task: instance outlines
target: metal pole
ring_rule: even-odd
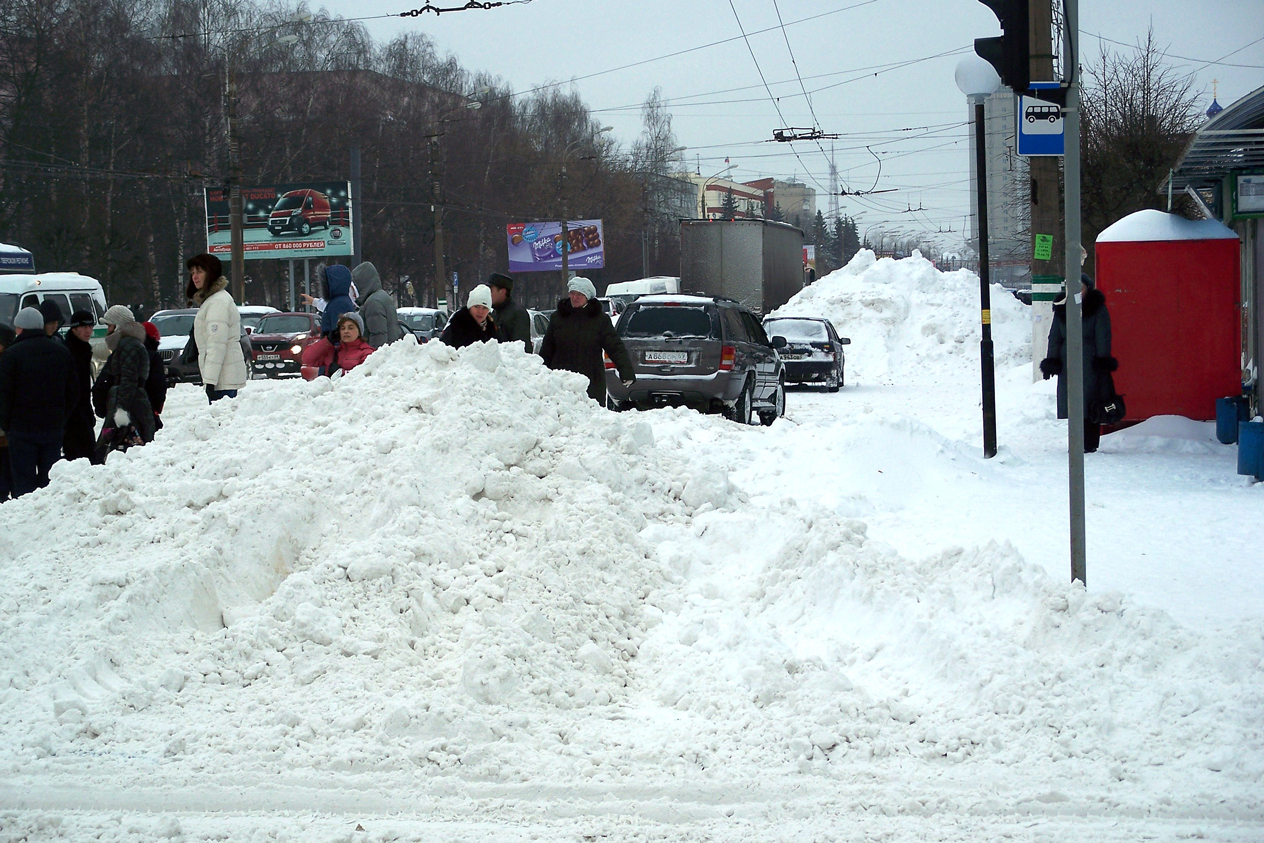
[[[569,280],[569,264],[568,211],[566,199],[566,189],[567,171],[565,159],[562,166],[560,191],[561,195],[562,215],[561,225],[562,269],[561,273],[562,281],[562,293],[565,294]]]
[[[241,191],[242,169],[238,131],[238,99],[235,67],[230,65],[229,72],[228,95],[229,144],[230,172],[230,240],[232,285],[234,298],[238,304],[244,304],[244,240],[243,207]]]
[[[361,188],[361,151],[358,143],[353,143],[350,150],[350,163],[351,201],[359,200]],[[352,239],[353,257],[352,263],[354,267],[362,262],[362,226],[359,214],[353,214],[352,219]]]
[[[304,288],[307,295],[311,296],[311,287],[310,268],[309,263],[310,259],[304,258],[303,262],[304,280]],[[312,307],[308,305],[309,313]]]
[[[1078,275],[1081,247],[1081,180],[1078,63],[1079,55],[1078,0],[1066,0],[1066,15],[1069,82],[1065,120],[1065,210],[1067,358],[1066,368],[1068,406],[1071,579],[1086,585],[1086,535],[1085,520],[1083,344]]]
[[[293,258],[288,259],[288,308],[290,312],[296,312],[296,291],[295,262]]]
[[[439,167],[439,154],[438,145],[439,139],[436,134],[430,138],[430,157],[432,184],[432,205],[434,232],[435,266],[436,279],[435,286],[436,308],[440,307],[440,302],[446,298],[447,283],[444,262],[444,253],[442,211],[440,204],[441,198],[441,177]],[[458,304],[454,300],[448,309],[450,313],[455,313]]]
[[[997,450],[994,363],[994,351],[991,331],[988,235],[984,97],[976,97],[974,104],[976,159],[976,182],[979,247],[979,266],[982,338],[980,343],[984,450],[985,458],[995,457]]]

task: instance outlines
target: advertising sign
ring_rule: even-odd
[[[1058,104],[1026,96],[1020,96],[1017,114],[1017,154],[1021,156],[1064,156],[1065,140],[1065,123],[1062,113],[1062,109]]]
[[[803,263],[805,269],[816,270],[816,260],[815,245],[810,244],[803,246]]]
[[[349,181],[301,183],[242,188],[244,259],[278,259],[302,257],[352,256],[352,200]],[[229,191],[224,188],[206,188],[205,195],[208,252],[217,256],[230,254],[231,249]]]
[[[572,220],[567,223],[567,237],[562,237],[560,221],[507,224],[509,272],[561,271],[562,266],[562,251],[564,242],[568,247],[568,268],[580,272],[586,269],[599,269],[604,267],[603,225],[601,220]]]

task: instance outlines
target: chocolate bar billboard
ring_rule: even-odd
[[[563,237],[560,221],[513,223],[507,225],[509,272],[561,271],[563,248],[568,250],[568,268],[578,273],[588,269],[604,268],[604,241],[602,220],[573,220],[567,222],[567,235]]]

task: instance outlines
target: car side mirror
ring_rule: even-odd
[[[783,336],[777,335],[771,338],[771,346],[775,349],[785,348],[787,345],[787,339]]]
[[[851,340],[846,337],[839,337],[839,341],[841,345],[847,345],[851,344]]]

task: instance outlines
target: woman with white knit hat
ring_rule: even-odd
[[[496,326],[491,313],[493,305],[491,291],[487,284],[479,284],[472,289],[467,300],[467,307],[457,312],[449,321],[440,338],[442,342],[458,349],[475,343],[493,340],[497,338]]]

